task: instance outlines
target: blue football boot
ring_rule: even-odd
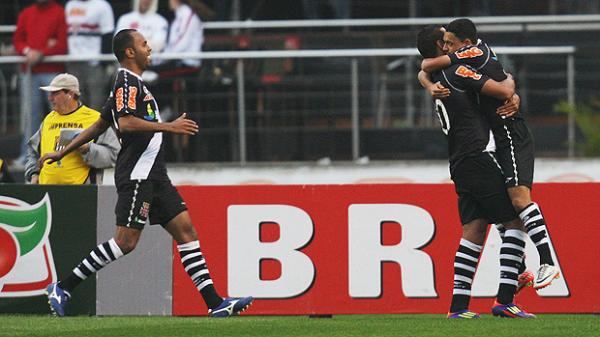
[[[221,304],[215,308],[208,311],[209,317],[222,317],[224,318],[232,316],[237,315],[247,309],[251,305],[253,301],[253,297],[249,296],[250,297],[235,298],[231,297],[225,298]]]
[[[62,289],[57,283],[52,283],[47,286],[46,291],[51,311],[57,316],[61,317],[65,315],[64,309],[67,303],[70,298],[70,294]]]

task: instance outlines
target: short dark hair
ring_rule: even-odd
[[[442,27],[438,25],[427,25],[421,29],[417,35],[417,48],[422,56],[425,58],[432,58],[438,56],[437,41],[443,40],[443,32],[441,29]]]
[[[118,32],[114,37],[112,46],[114,55],[120,63],[125,57],[125,50],[128,48],[134,48],[134,43],[132,33],[138,31],[134,29],[123,29]]]
[[[464,18],[460,18],[462,19],[457,19],[450,22],[446,28],[447,31],[453,33],[456,37],[462,41],[466,39],[472,40],[470,41],[476,44],[477,40],[477,30],[475,25],[470,19]]]

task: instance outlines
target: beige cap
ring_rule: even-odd
[[[80,94],[79,86],[79,82],[77,78],[70,74],[66,73],[62,73],[53,78],[50,84],[39,88],[45,91],[52,92],[63,90],[68,90],[74,93],[79,96]]]

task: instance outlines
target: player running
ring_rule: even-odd
[[[63,150],[45,155],[39,160],[39,166],[57,161],[70,152],[102,133],[112,124],[122,142],[115,169],[115,182],[118,194],[116,209],[117,229],[114,237],[98,246],[64,279],[47,287],[49,303],[53,312],[59,316],[64,316],[66,303],[70,300],[73,289],[87,278],[115,260],[129,253],[136,247],[147,220],[152,224],[160,224],[176,241],[182,264],[207,305],[209,317],[227,317],[238,314],[247,308],[253,301],[253,297],[233,298],[222,298],[217,294],[208,270],[206,261],[201,251],[196,231],[191,221],[186,205],[168,177],[164,157],[163,132],[193,135],[198,132],[197,124],[183,115],[169,123],[162,123],[157,102],[141,78],[142,72],[149,66],[151,49],[143,35],[133,29],[126,29],[117,33],[113,40],[113,50],[122,68],[118,71],[113,89],[114,99],[109,98],[103,109],[99,120],[80,134]],[[146,282],[140,274],[140,283]]]

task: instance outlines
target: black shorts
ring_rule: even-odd
[[[150,219],[150,224],[156,224],[165,225],[176,216],[187,209],[185,203],[176,189],[170,181],[136,180],[132,180],[122,185],[117,185],[118,198],[115,210],[117,222],[117,226],[132,227],[130,228],[142,229],[146,223],[146,219]]]
[[[468,223],[476,219],[485,219],[490,223],[503,223],[516,219],[517,215],[507,194],[503,176],[491,153],[484,152],[475,156],[465,158],[461,162],[454,170],[452,178],[458,198],[458,204],[461,221],[463,225]]]
[[[493,130],[494,136],[496,143],[496,157],[505,177],[505,183],[506,187],[525,186],[531,188],[532,186],[534,171],[534,143],[532,135],[524,120],[520,119],[516,119],[506,121],[502,128],[497,128]]]

